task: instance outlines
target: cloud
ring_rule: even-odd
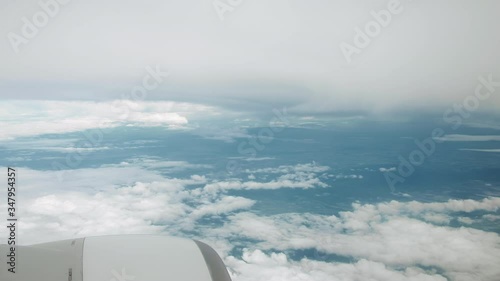
[[[455,212],[469,212],[478,211],[495,212],[500,206],[500,198],[488,198],[480,201],[466,200],[452,200],[440,203],[430,203],[410,202],[410,204],[394,201],[375,205],[367,204],[353,204],[353,211],[341,212],[339,216],[329,216],[309,214],[285,214],[269,216],[261,216],[249,213],[241,213],[232,215],[224,228],[213,230],[213,235],[224,236],[233,239],[239,237],[258,241],[251,246],[252,250],[281,251],[316,249],[324,258],[329,254],[382,264],[392,270],[396,269],[418,267],[433,268],[441,272],[441,278],[446,277],[452,280],[470,280],[474,275],[477,280],[495,280],[500,272],[496,265],[500,262],[499,242],[500,238],[498,234],[465,227],[455,228],[439,225],[448,221],[448,216]],[[436,225],[422,221],[430,218]],[[345,280],[355,280],[350,274]],[[412,206],[421,206],[424,208],[413,208]],[[412,215],[407,211],[412,210]]]
[[[336,179],[361,179],[365,178],[361,175],[350,174],[350,175],[339,174],[337,175],[330,175],[328,176]]]
[[[466,151],[470,151],[483,152],[496,153],[500,153],[500,149],[461,149],[459,150]]]
[[[0,140],[7,140],[18,137],[24,137],[48,134],[59,134],[89,130],[96,130],[93,134],[103,134],[97,130],[122,126],[157,126],[172,129],[184,128],[188,123],[188,117],[195,117],[201,115],[211,115],[215,113],[213,108],[201,105],[171,102],[135,102],[128,100],[120,100],[101,102],[75,101],[23,101],[5,100],[0,102],[0,106],[7,109],[0,113],[0,125],[3,129],[0,134]]]
[[[489,214],[485,215],[481,218],[491,221],[493,221],[500,220],[500,215],[496,215]]]
[[[449,224],[451,220],[451,217],[447,215],[442,214],[430,213],[426,213],[422,215],[423,220],[436,224]]]
[[[380,169],[379,167],[379,171],[383,173],[388,172],[393,172],[397,170],[397,168],[395,167],[385,168],[381,167]]]
[[[465,135],[455,134],[451,134],[450,135],[446,135],[443,137],[437,138],[435,139],[441,141],[458,142],[477,142],[496,141],[500,141],[500,135]]]
[[[210,215],[218,215],[232,212],[238,210],[251,208],[256,202],[252,200],[240,197],[226,196],[221,199],[215,202],[210,202],[199,207],[191,213],[191,217],[199,218]]]
[[[93,235],[142,233],[191,237],[207,241],[218,249],[229,267],[235,281],[264,280],[288,281],[293,280],[415,280],[473,280],[495,281],[500,272],[497,266],[500,262],[500,238],[498,234],[464,226],[452,227],[447,224],[452,218],[467,224],[464,213],[480,212],[485,220],[497,220],[500,198],[492,197],[479,200],[450,200],[443,202],[394,201],[371,204],[354,203],[351,210],[332,215],[305,213],[287,213],[271,215],[251,212],[256,201],[232,194],[226,194],[227,190],[207,190],[206,186],[217,183],[203,175],[194,175],[183,178],[166,177],[159,172],[162,165],[152,169],[139,162],[130,161],[129,165],[105,166],[99,168],[68,170],[64,182],[54,182],[57,171],[42,171],[20,168],[23,180],[23,192],[19,194],[21,222],[19,236],[21,244],[25,244]],[[277,177],[299,177],[329,170],[310,164],[299,164],[267,170],[285,172],[296,171],[295,174],[278,174]],[[297,256],[294,251],[310,251],[314,253]],[[0,228],[0,235],[6,235],[6,229]],[[351,262],[342,261],[335,257],[342,257]]]
[[[396,210],[416,214],[424,212],[422,211],[445,212],[464,212],[468,213],[481,210],[495,212],[500,208],[500,198],[496,197],[486,198],[480,201],[470,199],[462,200],[457,200],[451,199],[445,202],[439,203],[422,203],[417,201],[413,201],[405,203],[396,201],[392,201],[388,203],[379,204],[378,207],[382,212],[390,214]]]
[[[256,157],[254,158],[246,158],[245,161],[261,161],[274,160],[277,158],[273,157]]]
[[[314,163],[306,163],[308,164],[284,165],[273,168],[249,169],[245,170],[250,181],[235,180],[229,181],[215,181],[217,182],[207,184],[204,188],[205,191],[210,192],[215,192],[233,190],[272,190],[284,188],[291,188],[306,189],[320,187],[328,187],[328,185],[323,182],[318,178],[318,174],[329,170],[330,168],[326,166],[321,166]],[[254,181],[257,177],[253,174],[282,174],[275,179],[270,181],[264,182]]]
[[[143,168],[147,170],[152,170],[164,172],[176,172],[191,169],[197,169],[205,171],[209,169],[213,169],[213,165],[201,164],[196,164],[190,163],[186,161],[173,161],[165,160],[159,157],[142,156],[142,157],[128,159],[124,161],[119,164],[115,164],[105,165],[102,167],[139,167]]]
[[[290,261],[284,253],[273,253],[267,254],[259,250],[251,250],[245,249],[241,260],[233,257],[226,258],[226,263],[230,268],[233,280],[242,281],[262,281],[266,280],[281,281],[324,281],[328,280],[335,281],[364,280],[424,281],[444,281],[448,279],[437,274],[428,273],[418,268],[410,267],[403,271],[399,271],[394,269],[389,268],[382,263],[370,261],[364,259],[350,264],[338,263],[329,263],[316,261],[305,258],[298,262]]]
[[[464,224],[473,224],[474,222],[474,220],[470,218],[466,217],[460,217],[456,219],[458,220],[457,221]]]
[[[251,208],[255,201],[241,197],[209,194],[203,193],[201,188],[191,188],[197,186],[201,186],[207,181],[204,176],[194,175],[183,179],[166,177],[136,166],[128,167],[104,167],[93,169],[68,170],[62,182],[54,181],[57,171],[40,171],[18,168],[19,172],[27,179],[22,181],[24,193],[18,196],[23,203],[18,215],[23,218],[19,235],[22,242],[29,243],[58,239],[109,234],[165,233],[165,228],[170,228],[167,232],[173,235],[183,230],[193,229],[199,219],[206,216],[227,214],[238,210]],[[45,184],[51,182],[50,187]]]
[[[21,44],[21,52],[16,55],[7,37],[0,42],[0,78],[3,82],[0,91],[4,97],[36,98],[43,96],[52,99],[114,99],[117,92],[130,92],[131,84],[141,79],[144,66],[158,63],[169,68],[172,74],[167,83],[149,96],[153,98],[209,103],[228,108],[246,109],[278,103],[291,105],[296,110],[308,113],[354,110],[400,110],[417,107],[443,106],[462,101],[465,94],[473,94],[477,76],[489,73],[499,76],[499,34],[492,32],[481,32],[500,25],[496,12],[500,6],[497,1],[466,2],[446,1],[442,3],[400,1],[405,11],[392,18],[389,28],[384,28],[349,65],[338,46],[343,42],[352,44],[357,28],[363,29],[373,18],[370,14],[385,8],[388,2],[380,0],[362,4],[342,1],[326,1],[313,5],[298,1],[255,1],[248,5],[241,5],[227,15],[227,21],[220,22],[211,2],[200,2],[194,5],[172,1],[153,0],[145,4],[113,0],[106,5],[94,0],[77,5],[66,5],[27,45]],[[31,18],[39,8],[36,2],[24,3],[11,2],[0,10],[0,33],[5,35],[11,32],[21,34],[23,17]],[[493,98],[480,107],[497,109],[500,99]],[[420,10],[436,11],[422,17]],[[451,64],[456,58],[460,58],[460,65]],[[115,13],[116,7],[120,8],[120,14]]]
[[[270,190],[284,188],[292,188],[306,189],[318,187],[327,187],[328,185],[322,182],[318,179],[307,179],[291,180],[280,177],[278,180],[273,180],[268,182],[264,182],[248,181],[247,182],[235,181],[215,182],[215,183],[208,184],[203,188],[208,192],[213,192],[221,190],[251,190],[268,189]]]
[[[314,162],[310,163],[293,165],[282,165],[278,167],[266,168],[253,169],[249,169],[245,170],[246,173],[257,174],[261,173],[274,174],[279,174],[277,173],[286,174],[291,173],[300,174],[319,173],[327,171],[330,169],[328,166],[322,166]]]

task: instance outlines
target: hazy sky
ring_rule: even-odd
[[[191,102],[231,107],[253,107],[261,104],[288,105],[294,109],[310,113],[359,110],[379,111],[445,107],[457,102],[474,93],[478,77],[492,74],[495,81],[500,81],[500,2],[495,0],[473,1],[420,1],[400,0],[398,14],[392,14],[390,22],[347,62],[339,46],[343,42],[354,46],[355,28],[364,29],[374,18],[370,11],[386,10],[390,1],[288,0],[265,1],[261,0],[243,1],[224,14],[224,21],[220,19],[211,0],[191,1],[149,0],[145,1],[115,0],[104,1],[88,0],[66,0],[42,28],[24,43],[18,45],[18,54],[12,46],[12,33],[21,36],[25,17],[32,23],[37,12],[43,11],[38,1],[3,1],[0,5],[0,94],[3,99],[25,98],[48,99],[119,99],[122,92],[129,92],[146,74],[145,67],[159,65],[162,70],[169,70],[170,75],[159,88],[149,92],[147,98]],[[499,109],[500,105],[500,89],[481,108]]]

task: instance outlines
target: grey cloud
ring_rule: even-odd
[[[354,110],[369,110],[382,111],[405,108],[425,108],[448,105],[462,100],[464,96],[473,93],[479,75],[492,74],[500,80],[500,33],[495,31],[500,22],[497,13],[500,3],[493,0],[476,2],[466,1],[401,1],[404,11],[393,17],[391,23],[348,65],[339,48],[341,42],[352,42],[356,27],[362,27],[373,18],[369,12],[384,9],[388,2],[379,0],[362,3],[339,1],[253,1],[240,5],[221,23],[209,0],[196,3],[151,0],[142,2],[116,1],[71,1],[27,44],[22,46],[19,54],[14,53],[6,36],[10,32],[21,33],[22,17],[30,17],[40,9],[36,1],[9,3],[0,12],[0,34],[6,35],[0,44],[0,92],[3,97],[58,99],[109,99],[141,79],[144,66],[158,64],[173,71],[168,83],[150,95],[152,99],[170,99],[244,108],[248,102],[255,104],[254,110],[259,110],[261,104],[286,104],[301,112],[324,112]],[[499,108],[500,97],[494,96],[483,108]]]

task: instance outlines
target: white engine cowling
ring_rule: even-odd
[[[0,268],[0,280],[5,281],[231,281],[230,277],[224,264],[216,252],[209,246],[201,242],[193,240],[161,236],[137,235],[127,235],[123,236],[114,236],[92,237],[27,246],[16,246],[15,269],[15,274],[9,264],[10,245],[0,245],[0,260],[2,264]]]

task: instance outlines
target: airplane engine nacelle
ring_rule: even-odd
[[[224,264],[218,254],[209,246],[199,241],[161,236],[135,235],[128,236],[114,236],[92,237],[27,246],[17,246],[14,259],[10,258],[10,245],[0,245],[0,280],[5,281],[231,281],[230,277]],[[10,260],[16,261],[9,264]]]

